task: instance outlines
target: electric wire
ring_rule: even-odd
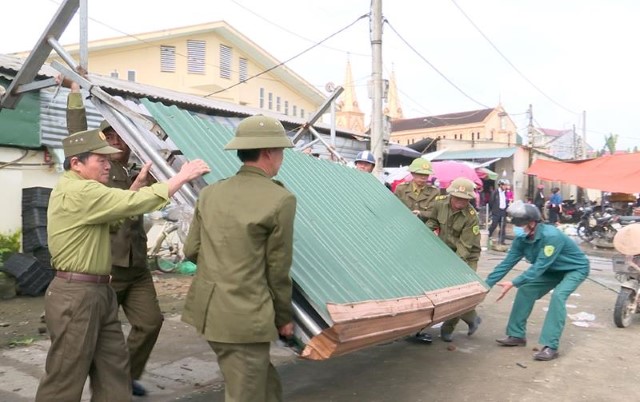
[[[282,66],[312,50],[328,40],[348,29],[364,18],[369,17],[369,12],[359,17],[348,25],[325,38],[300,52],[286,60],[258,73],[251,76],[244,80],[229,86],[213,92],[208,94],[204,96],[205,98],[228,90],[267,73],[277,68]]]
[[[466,13],[457,3],[456,0],[450,0],[455,6],[469,22],[480,34],[508,64],[526,81],[541,94],[546,98],[557,106],[570,113],[575,114],[579,114],[575,112],[561,104],[547,94],[527,77],[508,59],[488,37]]]
[[[316,41],[312,39],[303,36],[280,25],[272,21],[257,13],[235,0],[228,0],[244,10],[270,24],[294,36],[311,43],[315,43]],[[366,54],[353,52],[349,50],[340,49],[325,45],[324,46],[325,48],[343,53],[347,53],[352,54],[357,56],[370,58],[372,56],[370,54]]]
[[[454,83],[436,67],[430,62],[419,52],[406,40],[404,39],[390,22],[389,20],[385,19],[384,23],[388,25],[391,30],[397,35],[399,39],[421,59],[426,63],[438,74],[452,86],[467,98],[475,103],[488,109],[490,109],[490,107],[478,101],[469,95]]]

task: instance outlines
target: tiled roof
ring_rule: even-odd
[[[486,109],[446,114],[434,116],[428,116],[416,118],[395,120],[391,121],[392,132],[431,128],[449,126],[461,125],[482,122],[494,109]]]
[[[515,153],[517,149],[516,147],[509,147],[507,148],[477,149],[446,151],[433,158],[434,161],[451,160],[481,160],[510,157]]]

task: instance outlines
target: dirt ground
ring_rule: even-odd
[[[23,297],[19,296],[14,299],[0,300],[0,348],[9,348],[29,345],[34,342],[48,339],[46,328],[42,318],[44,311],[44,297]],[[153,276],[162,312],[166,314],[177,314],[181,312],[185,297],[190,285],[192,277],[178,274],[164,274],[158,271],[154,271]],[[125,315],[121,313],[121,320],[126,321]]]
[[[496,345],[495,339],[503,336],[515,290],[499,303],[494,302],[500,289],[493,289],[477,310],[484,320],[479,331],[472,337],[466,336],[466,325],[459,325],[452,344],[441,342],[438,328],[427,329],[435,337],[432,345],[417,344],[403,339],[321,362],[301,360],[289,357],[278,360],[286,400],[290,402],[338,402],[509,401],[528,402],[637,400],[637,385],[640,381],[640,364],[635,343],[640,335],[640,314],[629,328],[621,329],[613,325],[612,314],[619,284],[611,272],[610,252],[590,249],[592,266],[591,276],[567,302],[568,317],[562,340],[560,358],[551,362],[536,362],[530,357],[537,347],[537,340],[548,305],[548,296],[537,302],[529,322],[528,334],[529,345],[519,348],[501,348]],[[215,357],[206,344],[190,327],[180,322],[179,316],[192,278],[175,274],[156,275],[156,284],[162,310],[168,318],[142,380],[153,393],[144,400],[163,402],[180,400],[199,401],[223,401],[223,382],[213,364]],[[40,316],[43,309],[43,297],[31,298],[20,297],[0,302],[0,352],[36,351],[37,347],[23,347],[47,338]],[[485,252],[478,267],[480,276],[484,278],[505,255],[497,252]],[[522,262],[508,278],[512,278],[528,266]],[[163,377],[161,370],[172,365],[177,367]],[[173,384],[176,378],[183,382],[171,390],[164,386]],[[193,377],[190,383],[179,378],[181,373]],[[39,375],[37,371],[32,374],[36,382]],[[30,400],[17,398],[10,401]]]

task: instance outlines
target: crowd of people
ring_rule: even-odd
[[[99,129],[87,130],[84,107],[76,86],[68,98],[68,126],[70,134],[63,142],[65,172],[53,191],[49,208],[49,245],[56,274],[45,295],[46,323],[51,339],[44,375],[38,387],[36,401],[80,401],[85,378],[89,377],[93,400],[125,401],[148,392],[138,383],[162,325],[162,316],[146,261],[146,239],[141,223],[141,214],[163,207],[181,186],[211,171],[203,160],[188,161],[174,177],[163,183],[153,183],[149,174],[150,164],[145,164],[137,175],[128,167],[129,148],[106,120]],[[216,354],[225,382],[225,401],[282,401],[282,388],[278,374],[270,361],[270,342],[294,334],[291,273],[296,197],[275,179],[284,160],[284,149],[294,147],[279,120],[259,115],[242,120],[225,150],[235,151],[242,165],[235,176],[209,185],[200,191],[184,249],[186,257],[199,266],[185,301],[183,320],[196,328]],[[550,360],[558,356],[559,341],[564,323],[566,299],[586,277],[590,268],[586,257],[567,237],[551,225],[544,224],[537,206],[513,201],[503,180],[492,197],[492,231],[499,227],[504,242],[504,220],[510,215],[516,234],[508,254],[486,279],[487,285],[502,287],[501,298],[513,287],[519,288],[504,338],[496,341],[503,346],[526,345],[526,323],[535,300],[554,290],[539,342],[545,346],[533,359]],[[474,272],[481,254],[479,216],[472,203],[476,198],[476,185],[463,177],[453,180],[442,195],[430,182],[431,162],[418,157],[409,167],[413,179],[396,187],[395,196]],[[451,343],[458,321],[467,323],[469,337],[479,329],[482,319],[474,309],[444,322],[439,333],[442,340]],[[356,169],[370,174],[376,161],[368,150],[357,155]],[[531,267],[511,281],[500,281],[524,257]],[[133,329],[125,341],[118,316],[121,305]],[[416,335],[421,341],[432,342],[431,337],[422,331]]]

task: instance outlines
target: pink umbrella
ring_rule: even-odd
[[[470,179],[478,186],[482,186],[482,181],[474,169],[464,163],[452,161],[442,161],[438,162],[432,162],[432,166],[434,172],[432,176],[438,179],[440,188],[447,188],[451,182],[457,178],[463,177]]]

